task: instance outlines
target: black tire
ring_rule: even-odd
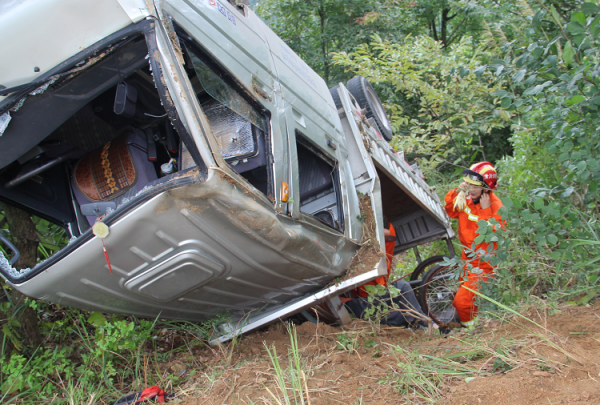
[[[422,261],[415,269],[411,274],[410,281],[415,281],[422,277],[422,275],[434,265],[444,261],[444,257],[447,257],[451,255],[439,255],[437,256],[433,256]]]
[[[459,285],[458,281],[455,277],[455,267],[444,266],[436,265],[428,270],[424,276],[423,281],[419,288],[418,300],[424,313],[431,317],[433,321],[439,324],[445,324],[456,320],[457,315],[456,310],[452,304]]]
[[[377,125],[379,132],[386,141],[391,141],[393,135],[391,125],[384,108],[380,100],[375,91],[368,81],[363,76],[356,76],[347,82],[347,87],[349,91],[354,97],[361,108],[365,109],[367,118],[373,118]]]
[[[335,104],[336,108],[338,110],[342,108],[342,103],[338,93],[339,84],[329,89],[331,95]]]

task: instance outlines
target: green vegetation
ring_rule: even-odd
[[[301,358],[298,345],[298,341],[295,326],[287,324],[287,331],[290,337],[290,348],[288,352],[288,365],[287,369],[283,369],[278,359],[276,349],[274,345],[270,348],[266,343],[264,343],[267,353],[275,370],[275,379],[278,390],[277,394],[273,393],[268,387],[267,390],[277,404],[291,405],[292,403],[296,405],[301,404],[310,403],[309,394],[304,369],[304,364]],[[291,390],[291,395],[287,392]]]
[[[334,0],[261,0],[257,10],[270,26],[332,86],[359,73],[372,81],[387,108],[395,133],[392,145],[420,163],[430,183],[441,196],[458,184],[458,173],[473,162],[486,159],[496,164],[500,174],[498,194],[502,197],[504,226],[489,227],[487,222],[480,222],[478,241],[497,242],[497,251],[478,253],[497,266],[496,277],[480,289],[480,307],[493,314],[499,311],[516,313],[527,300],[545,299],[551,314],[563,302],[586,306],[600,291],[600,240],[598,187],[600,182],[600,63],[600,13],[597,3],[553,0],[466,1]],[[25,403],[87,403],[99,397],[114,398],[156,383],[164,388],[178,386],[184,378],[160,368],[170,352],[205,344],[215,324],[168,323],[81,311],[26,299],[3,285],[1,310],[0,402]],[[440,397],[445,376],[472,378],[482,373],[469,362],[477,357],[489,359],[487,373],[507,371],[521,364],[511,349],[517,342],[501,342],[493,346],[462,337],[463,350],[433,357],[395,347],[391,351],[371,338],[363,343],[355,336],[346,333],[335,336],[335,348],[349,352],[372,349],[374,358],[390,351],[398,359],[398,371],[387,379],[400,393],[433,402]],[[270,392],[277,403],[303,403],[309,399],[303,362],[298,350],[293,330],[287,369],[279,365],[274,347],[266,349],[275,369],[276,388]],[[39,218],[29,219],[26,238],[35,257],[25,255],[20,267],[33,266],[68,243],[64,229]],[[437,242],[421,250],[422,258],[445,253],[445,244]],[[398,266],[398,276],[416,267],[416,259],[409,257]],[[0,231],[9,234],[10,220],[2,211],[0,215]],[[553,346],[550,332],[536,329],[535,336]],[[171,332],[180,336],[178,343],[164,349]],[[224,364],[230,365],[233,349],[223,351]],[[39,338],[30,330],[33,313]]]
[[[503,108],[511,114],[514,154],[503,159],[498,165],[505,180],[502,188],[505,208],[502,216],[508,220],[506,229],[493,235],[490,228],[481,223],[479,239],[498,240],[498,256],[491,259],[500,264],[498,277],[485,292],[508,303],[532,294],[560,300],[568,299],[586,303],[595,295],[598,287],[599,268],[597,264],[600,244],[598,222],[598,183],[600,179],[600,164],[597,156],[600,92],[598,77],[598,58],[600,54],[600,17],[597,4],[585,3],[566,22],[553,7],[545,7],[536,13],[532,22],[531,44],[515,51],[515,58],[499,61],[489,66],[507,85],[496,93]],[[548,36],[542,20],[552,25],[557,34],[554,38]]]
[[[30,300],[29,305],[35,305],[39,318],[48,320],[40,323],[40,329],[45,338],[44,344],[37,347],[20,347],[13,344],[11,353],[7,349],[8,342],[5,337],[2,348],[4,354],[0,358],[0,403],[87,403],[94,398],[115,399],[128,392],[140,391],[149,386],[173,387],[184,381],[179,375],[164,373],[161,365],[174,352],[189,351],[191,346],[206,345],[216,324],[225,320],[222,316],[212,324],[198,325],[186,323],[149,321],[115,315],[108,317],[97,312],[91,313],[70,308],[64,308]],[[11,324],[14,333],[18,335],[18,325],[7,304],[3,304],[2,311],[6,319],[4,329],[7,338],[6,327]],[[174,336],[180,336],[180,342],[174,346]],[[175,349],[164,350],[165,345]]]
[[[570,301],[580,304],[588,303],[598,292],[600,241],[598,187],[600,168],[597,152],[600,141],[597,129],[600,123],[600,85],[598,77],[600,49],[600,16],[596,2],[564,2],[553,0],[478,2],[415,1],[410,4],[394,1],[363,2],[364,19],[326,20],[327,36],[303,33],[313,39],[329,41],[327,62],[344,69],[338,80],[344,80],[355,74],[363,75],[373,83],[386,106],[395,131],[393,147],[405,151],[408,159],[418,159],[431,185],[435,185],[440,197],[457,184],[461,169],[483,159],[496,163],[500,174],[500,187],[497,192],[504,201],[503,218],[507,226],[494,230],[485,222],[480,223],[480,241],[497,242],[498,250],[494,252],[475,252],[497,265],[496,277],[481,290],[504,304],[514,304],[535,296],[553,301]],[[282,17],[277,13],[287,7],[311,7],[325,12],[309,14],[301,23],[323,27],[321,17],[339,12],[343,2],[331,0],[324,2],[265,2],[260,12],[273,11],[266,19],[283,38],[296,22],[292,13]],[[289,45],[302,55],[321,49],[300,34]],[[405,273],[417,263],[409,258],[398,266],[398,273]],[[323,64],[308,56],[307,60],[318,72]],[[442,246],[434,245],[422,250],[436,255]],[[378,15],[379,9],[392,8],[397,14]],[[361,35],[347,36],[352,29],[360,31]],[[376,27],[379,22],[386,22],[386,29]]]
[[[109,322],[100,314],[94,313],[86,320],[80,312],[77,319],[70,318],[67,326],[61,331],[70,336],[70,340],[77,342],[78,346],[64,344],[53,349],[36,348],[30,356],[15,352],[8,358],[3,358],[1,364],[2,398],[5,400],[18,391],[18,397],[36,399],[53,398],[55,394],[67,392],[69,386],[78,386],[78,395],[92,395],[111,390],[117,391],[116,384],[122,385],[130,379],[132,387],[141,388],[143,383],[141,360],[142,348],[152,336],[154,323],[146,321],[113,320]],[[70,311],[70,316],[74,315],[74,311]]]
[[[338,350],[342,350],[350,352],[356,352],[360,344],[357,336],[353,336],[346,333],[342,334],[336,336],[336,347]]]
[[[332,86],[336,83],[351,78],[342,68],[333,64],[331,52],[340,51],[350,51],[360,44],[369,40],[370,35],[376,32],[388,39],[398,39],[402,37],[400,17],[406,8],[383,1],[373,0],[352,0],[348,1],[332,0],[260,0],[255,10],[288,45],[321,76]]]
[[[465,38],[445,49],[442,44],[429,37],[407,37],[400,43],[392,43],[382,40],[378,35],[374,35],[369,45],[360,45],[352,54],[338,53],[333,56],[335,63],[366,77],[369,81],[393,90],[396,97],[389,97],[389,116],[396,135],[391,145],[398,149],[423,158],[422,162],[438,166],[443,162],[465,166],[467,162],[482,158],[492,158],[493,154],[488,141],[494,132],[508,126],[510,114],[502,109],[495,94],[503,85],[477,58],[478,50],[473,52],[469,39]],[[501,157],[498,150],[494,150],[495,154]]]

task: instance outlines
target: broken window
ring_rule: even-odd
[[[311,215],[321,222],[335,229],[343,231],[343,218],[340,200],[339,176],[336,162],[325,155],[318,152],[316,148],[312,147],[305,138],[297,133],[298,173],[300,200],[300,211],[307,214]]]
[[[265,139],[268,133],[266,114],[258,108],[239,91],[234,81],[210,61],[197,44],[189,40],[183,40],[183,49],[185,53],[187,73],[201,107],[209,122],[222,156],[231,167],[265,195],[269,195],[271,187],[267,162],[268,144]]]

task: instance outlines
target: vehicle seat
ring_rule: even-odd
[[[71,184],[75,198],[79,204],[81,212],[92,226],[97,217],[105,215],[111,211],[116,209],[120,198],[126,194],[131,195],[130,191],[139,192],[149,183],[157,179],[156,171],[153,164],[148,160],[147,145],[147,138],[142,130],[129,128],[119,136],[106,144],[102,147],[86,154],[77,162],[74,169]]]

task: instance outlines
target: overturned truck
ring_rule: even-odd
[[[384,214],[397,230],[396,254],[432,240],[455,236],[442,205],[420,176],[387,143],[392,134],[384,109],[372,88],[361,76],[331,89],[246,6],[220,0],[117,0],[93,1],[57,0],[49,2],[26,2],[3,7],[0,16],[0,37],[12,39],[0,43],[6,62],[0,69],[0,199],[66,228],[71,239],[67,247],[30,269],[15,269],[16,248],[2,235],[10,254],[1,260],[0,273],[8,283],[28,296],[85,309],[147,317],[203,321],[228,312],[232,327],[247,331],[329,300],[332,305],[340,294],[386,273],[385,257],[357,274],[345,275],[364,234],[358,195],[367,196],[373,211],[377,241],[384,252],[383,223]],[[28,25],[37,35],[13,37],[17,27]]]

